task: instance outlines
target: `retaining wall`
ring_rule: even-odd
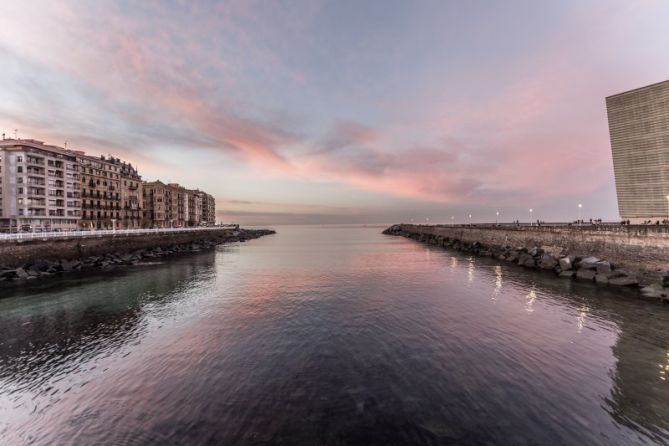
[[[669,227],[659,226],[586,226],[582,227],[554,226],[480,226],[475,225],[435,226],[402,224],[401,230],[414,234],[426,234],[447,237],[469,243],[479,242],[484,245],[502,247],[541,247],[547,252],[555,256],[566,255],[590,255],[608,260],[621,267],[639,271],[653,271],[659,269],[669,269]]]
[[[154,234],[110,235],[49,239],[29,239],[0,243],[0,265],[15,266],[38,259],[52,260],[67,259],[80,259],[92,256],[99,256],[111,253],[126,253],[142,249],[148,249],[188,243],[203,240],[221,241],[233,236],[234,229],[223,229],[219,230],[182,232]]]

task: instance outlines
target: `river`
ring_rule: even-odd
[[[9,445],[278,444],[292,445],[487,444],[617,444],[669,444],[669,306],[635,299],[637,294],[559,279],[550,274],[380,234],[382,227],[330,226],[279,226],[275,235],[131,269],[102,273],[75,274],[33,282],[22,288],[3,286],[0,295],[0,443]]]

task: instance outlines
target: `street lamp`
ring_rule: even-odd
[[[470,214],[468,215],[469,219],[469,224],[471,225],[472,214]]]
[[[532,216],[533,210],[531,207],[529,210],[529,214],[530,226],[534,225],[533,224]]]
[[[578,220],[579,226],[581,223],[582,217],[581,215],[582,205],[580,202],[578,205],[579,210],[578,208],[579,215],[578,213],[579,218]],[[669,200],[669,197],[668,198]]]
[[[453,226],[454,222],[454,216],[451,216],[451,223]]]
[[[498,224],[499,214],[500,214],[498,210],[496,213],[496,224]]]

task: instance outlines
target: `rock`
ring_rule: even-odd
[[[572,270],[567,270],[559,273],[559,277],[564,278],[573,278],[576,274],[576,272]]]
[[[656,271],[648,272],[640,276],[639,283],[642,286],[647,286],[656,284],[660,284],[661,286],[665,287],[669,286],[669,271],[661,270]]]
[[[601,261],[596,263],[596,269],[598,274],[602,274],[606,275],[611,273],[613,269],[611,264],[607,261]]]
[[[4,270],[1,272],[0,273],[0,278],[13,278],[17,277],[16,270],[14,269],[10,269],[8,270]]]
[[[571,257],[567,256],[559,259],[559,263],[560,267],[563,271],[571,270],[573,266],[573,260]]]
[[[661,285],[656,283],[642,288],[641,292],[644,297],[665,299],[665,298],[669,297],[669,289],[665,288]]]
[[[591,256],[589,257],[583,258],[580,262],[579,269],[596,269],[598,261],[600,263],[600,259]]]
[[[15,273],[18,278],[23,279],[27,279],[29,276],[29,274],[21,267],[17,268],[16,267]]]
[[[609,279],[609,283],[610,285],[619,286],[637,286],[639,282],[638,283],[638,278],[635,276],[629,275],[631,276],[622,276]]]
[[[602,285],[606,285],[609,283],[609,279],[606,274],[602,273],[597,273],[595,276],[595,282],[598,284]]]
[[[558,262],[551,256],[547,254],[543,254],[541,257],[540,264],[539,264],[542,269],[546,269],[549,270],[555,268],[558,264]]]
[[[588,269],[579,269],[576,273],[576,278],[580,280],[589,281],[593,281],[595,277],[596,273],[594,270]]]
[[[528,251],[528,254],[534,257],[541,256],[544,252],[544,250],[540,248],[536,247],[534,247]]]

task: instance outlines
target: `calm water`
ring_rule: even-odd
[[[27,444],[231,444],[337,445],[342,444],[669,444],[669,342],[669,306],[623,298],[619,292],[557,280],[550,276],[380,234],[380,228],[328,227],[279,227],[276,235],[133,270],[47,281],[22,290],[0,288],[0,417],[0,444]]]

